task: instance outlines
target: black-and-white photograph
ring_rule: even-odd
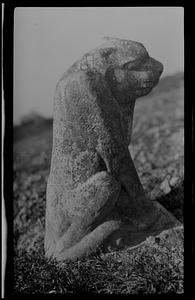
[[[184,185],[184,7],[16,7],[14,12],[13,71],[14,180],[13,188],[14,290],[18,294],[163,294],[183,294],[183,254],[184,250],[183,215]]]

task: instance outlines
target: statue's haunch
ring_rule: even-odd
[[[158,82],[163,69],[162,64],[150,57],[142,44],[132,41],[112,38],[108,38],[101,46],[87,53],[67,70],[57,84],[54,103],[53,147],[50,173],[47,188],[46,219],[45,250],[46,256],[55,258],[59,261],[79,258],[102,246],[107,239],[117,230],[121,230],[122,226],[127,226],[134,231],[142,230],[150,225],[154,221],[155,217],[152,204],[145,195],[130,154],[128,148],[131,138],[134,106],[137,98],[149,93]]]

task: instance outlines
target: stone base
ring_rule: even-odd
[[[149,227],[146,230],[133,232],[131,227],[125,226],[116,232],[108,239],[104,245],[103,252],[110,253],[108,252],[132,250],[136,248],[148,243],[151,243],[155,238],[160,239],[163,237],[164,242],[173,246],[176,243],[183,241],[183,236],[182,231],[183,225],[169,212],[160,204],[158,202],[154,202],[157,212],[157,218],[155,222]]]

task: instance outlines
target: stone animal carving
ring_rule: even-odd
[[[53,144],[51,167],[47,188],[45,250],[46,256],[55,258],[59,261],[79,258],[89,253],[104,244],[112,235],[115,231],[128,229],[129,234],[134,231],[143,230],[152,224],[156,217],[151,201],[147,199],[138,176],[128,148],[131,140],[133,116],[135,101],[138,97],[148,94],[158,82],[163,69],[162,64],[149,56],[144,46],[137,42],[115,38],[107,38],[102,45],[86,54],[67,71],[58,82],[56,89],[54,103]],[[120,244],[120,240],[115,242]]]

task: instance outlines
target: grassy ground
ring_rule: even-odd
[[[14,289],[16,293],[34,294],[41,293],[80,293],[139,294],[183,293],[183,248],[181,244],[172,248],[156,241],[132,252],[127,252],[122,258],[115,253],[107,257],[100,252],[76,262],[68,262],[62,266],[58,266],[56,262],[45,259],[43,246],[45,209],[45,194],[51,156],[52,136],[52,120],[43,123],[39,119],[39,124],[24,124],[15,130],[14,143],[14,250]],[[179,90],[181,78],[176,76],[172,88],[169,77],[169,89],[167,93],[162,92],[153,95],[157,104],[153,105],[149,104],[147,113],[144,104],[139,103],[135,117],[134,138],[132,151],[137,169],[144,187],[151,197],[159,201],[178,218],[182,221],[183,185],[183,149],[181,143],[181,130],[183,125],[182,104],[182,98]],[[158,112],[163,112],[164,120]],[[168,132],[171,127],[174,132]],[[160,119],[161,125],[157,124]],[[156,140],[160,141],[156,145]],[[140,123],[140,115],[142,120]],[[155,130],[152,121],[155,125]]]
[[[94,255],[85,259],[74,262],[68,262],[61,266],[58,266],[57,263],[49,261],[45,259],[43,253],[37,252],[31,254],[24,251],[18,252],[15,258],[15,270],[18,270],[15,274],[15,292],[32,294],[43,293],[79,293],[128,294],[152,294],[175,293],[183,293],[183,251],[178,248],[170,249],[162,247],[147,247],[130,254],[126,253],[126,259],[123,261],[113,256],[109,257],[105,257],[99,254]]]

